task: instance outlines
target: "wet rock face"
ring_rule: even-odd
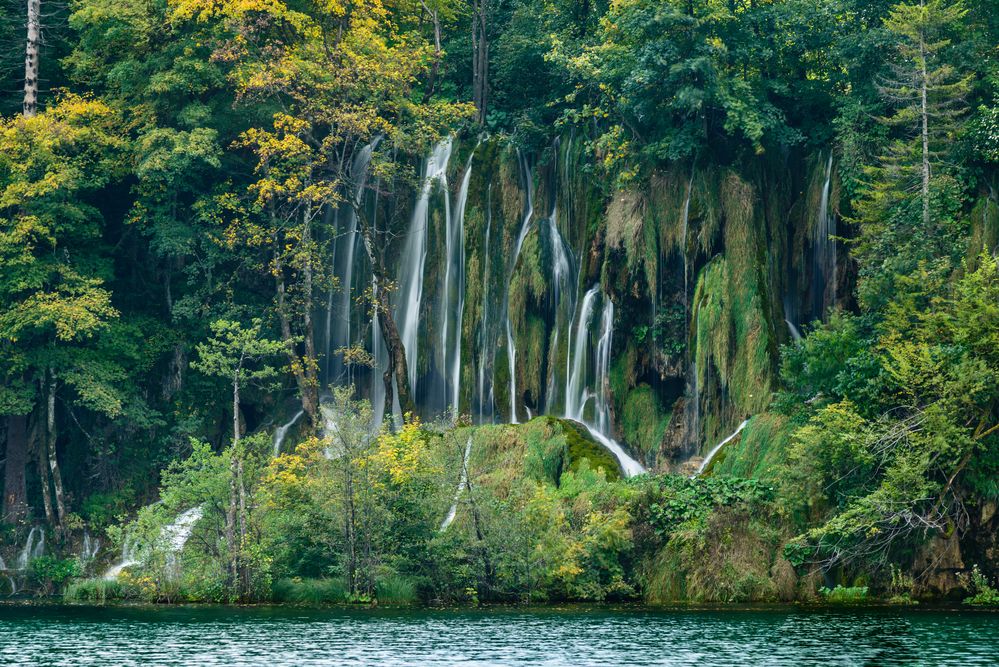
[[[939,535],[932,538],[920,548],[914,563],[915,594],[920,597],[946,598],[950,599],[963,597],[966,592],[963,575],[970,569],[962,558],[961,543],[957,533],[947,536]]]

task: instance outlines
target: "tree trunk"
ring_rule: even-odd
[[[411,393],[412,389],[408,385],[408,366],[405,348],[403,344],[394,319],[391,315],[388,292],[377,283],[377,296],[380,311],[383,316],[378,318],[384,341],[388,350],[390,368],[394,371],[399,403],[403,413],[415,411]]]
[[[4,480],[3,513],[2,518],[3,522],[13,524],[23,521],[27,516],[28,509],[25,476],[25,470],[28,454],[27,415],[12,415],[7,418],[5,475]]]
[[[57,511],[57,527],[61,528],[65,520],[66,513],[62,480],[57,455],[57,441],[55,403],[57,385],[55,378],[50,375],[48,386],[46,427],[48,458],[48,462],[53,484],[55,504]]]
[[[488,27],[488,0],[476,0],[473,5],[472,30],[473,97],[473,101],[477,110],[477,121],[479,125],[484,125],[488,109],[488,58],[489,44],[487,31]]]
[[[238,471],[240,432],[239,416],[240,394],[238,377],[242,364],[241,359],[233,381],[232,409],[233,413],[233,435],[230,453],[229,501],[226,514],[225,537],[230,559],[229,567],[231,580],[236,590],[236,598],[241,596],[238,566],[238,553],[241,545],[237,545],[236,536],[237,483]]]
[[[40,27],[41,13],[41,0],[27,0],[27,38],[25,56],[25,76],[23,102],[23,115],[27,118],[35,116],[37,112],[39,73],[39,52],[41,33]]]
[[[32,432],[32,439],[38,471],[46,521],[50,525],[55,525],[56,519],[52,505],[50,476],[47,462],[45,434],[39,432],[42,428],[43,420],[40,414],[34,421]]]
[[[356,519],[355,515],[352,467],[352,463],[350,459],[351,453],[349,450],[344,452],[345,478],[345,538],[347,549],[347,584],[351,595],[357,595],[357,565],[355,523]]]

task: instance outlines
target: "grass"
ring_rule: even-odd
[[[272,598],[274,602],[299,605],[316,606],[345,603],[349,598],[346,587],[340,579],[314,578],[296,578],[288,578],[276,580],[272,585]]]
[[[64,600],[71,602],[82,602],[102,604],[112,601],[137,599],[137,591],[132,587],[119,581],[100,578],[76,579],[69,583],[64,593]]]
[[[868,601],[868,587],[862,586],[845,587],[841,585],[837,585],[833,590],[826,587],[819,588],[819,592],[825,602],[832,604],[860,604]]]

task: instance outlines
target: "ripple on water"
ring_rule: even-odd
[[[0,607],[0,665],[224,665],[462,665],[838,665],[993,665],[999,662],[999,614],[902,610],[804,610],[791,608],[763,610],[673,611],[585,609],[553,610],[346,610],[308,611],[284,609],[39,607]]]

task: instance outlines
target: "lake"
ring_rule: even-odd
[[[301,610],[289,608],[16,606],[0,606],[0,665],[331,665],[820,665],[996,665],[999,661],[999,612],[909,609],[822,609],[789,607],[715,610],[575,607],[536,609],[429,610],[423,609],[355,609]]]

